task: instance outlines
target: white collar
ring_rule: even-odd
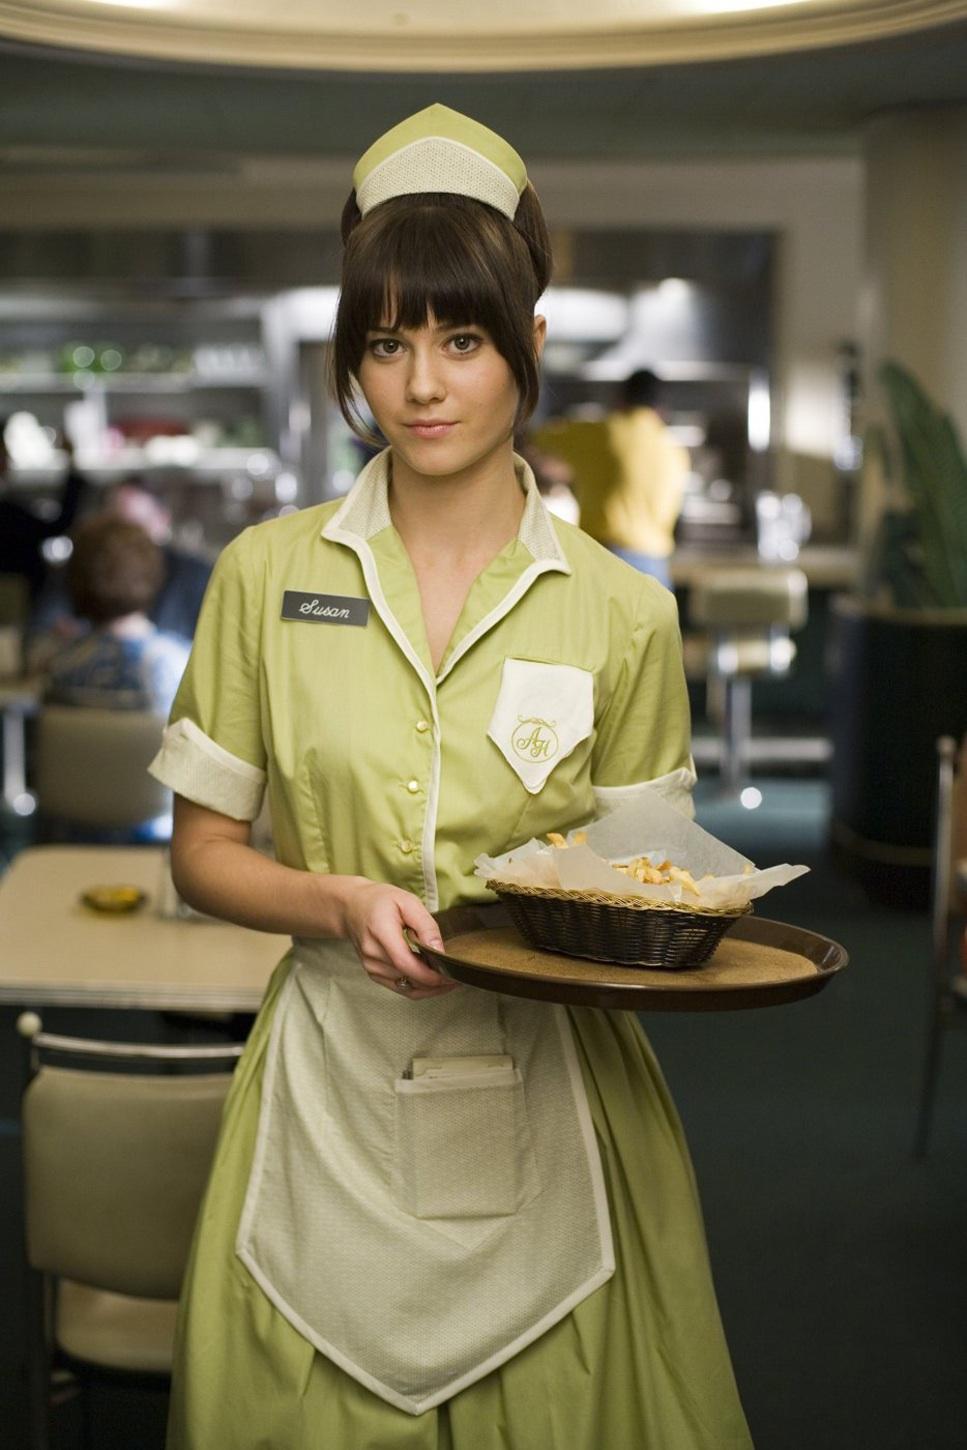
[[[391,450],[386,448],[364,467],[340,507],[322,529],[322,537],[343,542],[347,533],[367,542],[392,524],[388,498]],[[514,466],[518,481],[525,492],[525,504],[517,536],[535,559],[570,575],[571,567],[560,545],[552,518],[537,487],[532,470],[523,458],[514,453]]]

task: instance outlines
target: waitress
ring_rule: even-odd
[[[519,155],[486,127],[437,104],[392,128],[360,160],[342,222],[346,257],[333,351],[334,393],[352,423],[360,392],[389,447],[365,467],[347,498],[248,529],[223,552],[208,591],[190,662],[153,772],[177,792],[172,864],[178,890],[200,910],[294,939],[273,978],[234,1081],[185,1285],[176,1356],[168,1450],[746,1450],[750,1443],[720,1325],[687,1148],[660,1072],[633,1015],[555,1006],[454,986],[411,951],[403,930],[430,948],[442,945],[433,912],[490,898],[473,873],[474,858],[587,820],[655,784],[686,810],[691,783],[687,705],[673,596],[549,514],[511,439],[536,404],[545,323],[534,311],[551,273],[547,228]],[[248,843],[267,788],[278,860],[267,860]]]

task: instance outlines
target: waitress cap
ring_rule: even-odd
[[[357,204],[362,215],[395,196],[433,192],[463,195],[487,203],[513,220],[521,194],[528,183],[523,160],[512,147],[492,130],[438,102],[420,111],[390,129],[367,149],[352,172]]]

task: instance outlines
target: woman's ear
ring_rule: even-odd
[[[546,320],[543,316],[535,315],[534,320],[534,328],[533,332],[535,356],[539,361],[542,355],[546,338]]]

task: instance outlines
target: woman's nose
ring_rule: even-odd
[[[416,403],[424,403],[438,400],[445,395],[446,389],[441,370],[437,365],[433,352],[414,351],[411,355],[411,359],[407,377],[407,395],[409,400]]]

